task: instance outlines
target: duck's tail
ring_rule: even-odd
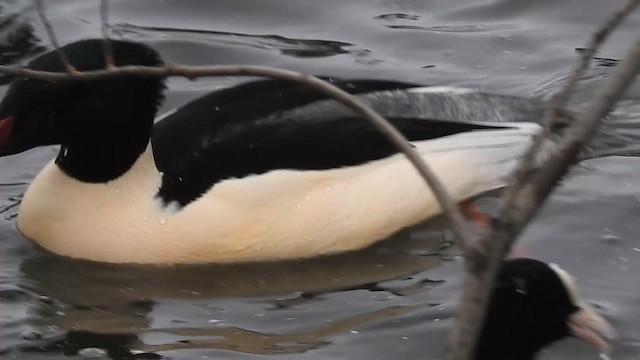
[[[544,102],[511,96],[487,94],[475,89],[444,87],[419,87],[401,91],[378,93],[370,105],[387,117],[400,116],[427,119],[435,119],[458,124],[481,124],[491,126],[511,126],[515,123],[541,123],[548,104]],[[640,128],[638,118],[639,110],[623,104],[624,112],[611,114],[582,152],[581,160],[615,155],[624,156],[640,156]],[[565,110],[552,131],[560,134],[576,119],[576,113],[570,110]]]
[[[499,127],[470,131],[440,138],[430,140],[423,145],[419,145],[420,150],[425,152],[434,157],[440,156],[445,157],[455,154],[451,159],[455,162],[447,165],[452,168],[457,168],[458,175],[447,181],[469,180],[464,178],[473,178],[477,180],[469,187],[469,192],[466,196],[473,196],[479,193],[499,188],[505,185],[507,180],[541,128],[538,124],[531,123],[502,123]]]

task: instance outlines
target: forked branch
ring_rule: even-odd
[[[36,9],[38,14],[50,40],[55,49],[57,54],[65,68],[68,73],[75,73],[76,71],[74,66],[70,62],[66,55],[61,49],[58,42],[55,32],[46,15],[43,3],[43,0],[36,0]]]
[[[582,57],[562,92],[552,102],[546,112],[543,121],[545,129],[536,139],[517,168],[502,198],[503,203],[500,215],[491,228],[480,241],[479,247],[489,256],[466,257],[466,270],[465,282],[461,304],[449,343],[448,360],[463,360],[471,358],[485,315],[485,311],[493,287],[493,283],[503,259],[522,230],[537,212],[572,164],[576,162],[580,152],[638,72],[640,60],[640,39],[636,42],[605,84],[601,87],[588,106],[559,138],[554,140],[550,130],[573,92],[580,76],[587,67],[591,59],[605,39],[640,2],[639,0],[629,0],[623,9],[611,16],[595,34],[587,50],[582,53]],[[541,147],[550,141],[557,144],[551,153]]]

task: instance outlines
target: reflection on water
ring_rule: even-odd
[[[264,324],[236,324],[233,316],[225,314],[227,301],[243,301],[257,319],[281,318],[293,320],[292,316],[334,294],[363,291],[382,295],[381,299],[429,290],[440,282],[414,275],[439,265],[439,257],[415,255],[435,252],[442,247],[444,239],[438,231],[417,235],[417,240],[410,237],[393,239],[366,250],[314,259],[273,263],[217,265],[189,265],[173,267],[119,266],[67,259],[43,254],[32,257],[21,264],[22,280],[21,289],[8,292],[0,302],[27,302],[33,329],[28,335],[34,342],[3,349],[8,353],[57,352],[73,354],[95,348],[100,349],[113,359],[123,359],[137,352],[151,353],[159,351],[186,349],[217,349],[259,354],[298,353],[317,348],[331,342],[331,337],[361,326],[390,319],[434,304],[421,304],[401,306],[384,304],[365,311],[345,312],[337,309],[327,317],[310,316],[305,326],[269,326],[263,331]],[[174,307],[194,305],[198,308],[185,320],[176,319]],[[206,318],[200,325],[193,316]],[[243,316],[251,315],[244,311]]]
[[[413,306],[391,307],[330,322],[307,331],[284,334],[261,332],[235,327],[158,329],[134,334],[122,334],[118,333],[102,334],[83,331],[72,330],[63,335],[37,345],[29,345],[22,348],[21,352],[25,354],[39,353],[62,353],[66,355],[87,354],[105,354],[114,359],[129,359],[134,356],[147,359],[162,358],[157,352],[193,349],[206,349],[227,350],[244,353],[266,355],[276,355],[301,353],[330,344],[330,337],[339,334],[351,331],[357,327],[371,323],[392,319],[399,316],[409,314],[415,310],[427,307],[429,305],[417,305]],[[142,338],[153,338],[155,334],[162,339],[163,344],[148,344]]]

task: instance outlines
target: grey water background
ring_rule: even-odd
[[[169,269],[102,265],[58,258],[35,250],[15,229],[15,219],[23,192],[42,166],[54,156],[56,148],[44,148],[0,159],[0,359],[110,358],[115,359],[214,359],[282,358],[303,359],[441,359],[461,285],[462,264],[443,219],[435,219],[363,251],[317,259],[273,264],[241,264],[229,266],[182,266]],[[546,99],[559,89],[574,63],[577,51],[606,16],[624,3],[618,0],[396,0],[254,0],[232,1],[190,0],[110,0],[113,37],[146,42],[160,51],[166,61],[192,65],[221,64],[259,64],[318,74],[355,78],[395,79],[435,85],[477,87],[489,92]],[[640,200],[640,160],[636,158],[610,157],[582,162],[572,172],[520,240],[532,257],[560,264],[576,276],[584,298],[599,309],[619,330],[612,359],[640,359]],[[21,63],[51,47],[30,1],[0,1],[0,62]],[[47,12],[62,44],[100,35],[99,2],[86,0],[47,0]],[[619,61],[632,41],[640,35],[640,13],[635,13],[602,50],[592,69],[586,73],[572,105],[579,108]],[[241,81],[233,77],[193,81],[170,79],[165,111],[203,93]],[[599,354],[570,338],[544,350],[541,359],[597,359]],[[637,81],[616,109],[616,117],[632,125],[640,119],[640,86]],[[7,78],[1,77],[0,95],[6,91]]]

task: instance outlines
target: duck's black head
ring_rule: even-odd
[[[614,331],[603,318],[577,299],[577,291],[573,278],[565,271],[556,266],[532,259],[517,259],[506,261],[499,272],[476,354],[476,360],[522,360],[533,359],[536,353],[545,346],[571,335],[575,336],[604,351],[608,345],[600,336],[613,337]]]
[[[163,98],[164,81],[159,78],[120,76],[115,78],[92,81],[64,81],[54,82],[18,77],[13,80],[6,95],[0,104],[0,156],[21,152],[39,146],[57,144],[63,145],[55,162],[69,175],[85,182],[102,182],[114,179],[126,172],[147,146],[156,111]],[[104,69],[105,65],[102,40],[83,40],[64,46],[63,50],[75,68],[80,71]],[[117,66],[133,65],[158,66],[163,64],[157,52],[143,44],[112,40],[113,58]],[[64,73],[65,69],[56,53],[52,51],[36,58],[27,65],[29,69]]]

